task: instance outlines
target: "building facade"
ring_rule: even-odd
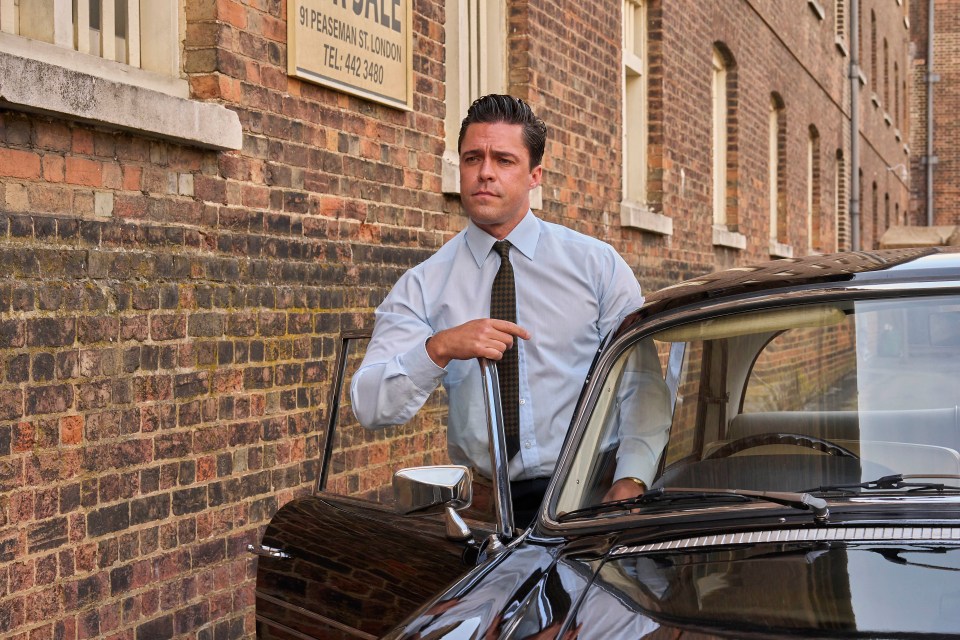
[[[407,63],[408,93],[396,105],[290,70],[292,21],[349,4],[301,0],[55,0],[33,3],[0,0],[0,636],[18,638],[251,638],[255,558],[246,552],[279,506],[314,487],[338,332],[371,325],[373,310],[402,272],[428,256],[466,224],[457,195],[456,129],[471,99],[488,92],[509,92],[530,102],[550,127],[542,187],[533,195],[535,214],[613,243],[649,291],[710,270],[768,259],[875,245],[885,228],[904,219],[909,196],[907,0],[860,0],[858,29],[851,29],[851,0],[603,0],[398,0],[365,4],[379,23],[409,38],[399,49],[379,48],[384,60]],[[860,58],[857,153],[852,149],[850,62]],[[349,28],[314,19],[310,27],[350,44]],[[858,182],[858,215],[851,219],[852,184]],[[853,155],[859,156],[858,181],[850,173]]]
[[[911,223],[918,226],[931,225],[943,227],[960,225],[960,206],[957,199],[960,194],[960,152],[957,147],[957,113],[960,102],[960,48],[957,43],[960,35],[960,12],[955,3],[942,0],[913,0],[911,7],[913,65],[911,79],[913,86],[911,104],[912,119],[915,124],[912,134],[912,190]]]

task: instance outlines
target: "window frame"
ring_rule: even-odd
[[[181,0],[139,0],[139,10],[129,12],[138,15],[140,24],[150,24],[149,37],[127,38],[139,42],[139,68],[78,50],[76,46],[89,48],[89,41],[75,35],[72,0],[43,0],[15,5],[7,0],[1,5],[0,70],[7,79],[4,84],[5,100],[11,109],[50,114],[64,118],[171,140],[179,143],[219,150],[236,150],[242,148],[242,128],[237,114],[221,105],[190,99],[188,81],[181,72],[180,37],[185,31]],[[36,77],[45,77],[46,84],[64,87],[64,91],[52,92],[36,86]],[[35,10],[23,14],[24,6]],[[83,23],[83,11],[76,22]]]
[[[621,142],[622,149],[620,221],[622,226],[665,236],[673,235],[673,221],[670,217],[654,211],[649,204],[650,196],[648,190],[650,186],[648,155],[650,151],[649,140],[650,131],[649,70],[649,17],[650,3],[646,0],[622,0],[622,115],[623,126]]]
[[[460,186],[458,140],[461,121],[473,100],[490,93],[505,93],[507,89],[506,31],[506,17],[504,0],[445,0],[446,56],[445,80],[446,102],[444,149],[442,161],[441,189],[443,193],[459,195]],[[531,192],[531,207],[535,199]]]

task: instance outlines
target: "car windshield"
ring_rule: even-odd
[[[837,302],[776,308],[719,316],[665,329],[628,344],[604,374],[605,378],[593,396],[592,411],[576,450],[560,477],[556,514],[568,513],[610,501],[612,484],[623,477],[639,478],[651,489],[691,488],[824,493],[853,485],[896,492],[909,491],[916,481],[958,483],[960,462],[960,296],[938,296]],[[913,482],[868,484],[896,473]]]

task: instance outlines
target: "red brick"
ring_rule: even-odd
[[[36,127],[36,142],[37,146],[43,149],[61,151],[69,151],[71,147],[71,135],[70,130],[66,124],[58,122],[39,122]]]
[[[122,174],[122,188],[126,190],[140,190],[141,186],[142,172],[142,168],[136,166],[126,165],[121,166]]]
[[[232,0],[217,0],[217,18],[223,22],[231,25],[239,29],[244,29],[247,25],[246,9],[240,4]]]
[[[102,185],[103,177],[103,165],[99,162],[82,158],[70,156],[66,158],[66,175],[65,179],[67,183],[98,187]]]
[[[123,171],[121,166],[115,163],[105,163],[103,166],[103,186],[106,188],[115,190],[123,188]]]
[[[11,178],[32,179],[36,179],[40,177],[40,169],[41,163],[40,156],[37,152],[6,148],[0,148],[0,175]]]
[[[73,193],[70,189],[57,185],[45,183],[30,183],[27,188],[30,205],[34,211],[46,213],[76,213],[74,206]]]
[[[63,182],[65,178],[65,159],[61,156],[47,153],[42,156],[42,176],[45,181],[50,182]]]
[[[76,128],[72,130],[72,151],[79,154],[92,155],[94,152],[94,136],[91,130],[80,128]]]
[[[218,77],[214,74],[199,76],[194,75],[189,79],[191,95],[197,99],[204,100],[214,99],[220,97],[220,86]]]
[[[34,445],[34,429],[33,424],[26,422],[22,422],[15,425],[13,429],[13,440],[12,444],[14,453],[20,453],[31,450]]]
[[[67,416],[60,419],[60,440],[61,444],[66,446],[80,444],[82,439],[84,424],[84,420],[83,416],[75,415],[73,416]]]

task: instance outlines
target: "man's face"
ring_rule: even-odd
[[[523,142],[521,125],[501,123],[473,123],[468,126],[463,137],[460,152],[460,186],[461,202],[473,222],[498,239],[503,239],[521,220],[529,208],[529,191],[540,184],[542,169],[541,165],[530,169],[530,155]]]

